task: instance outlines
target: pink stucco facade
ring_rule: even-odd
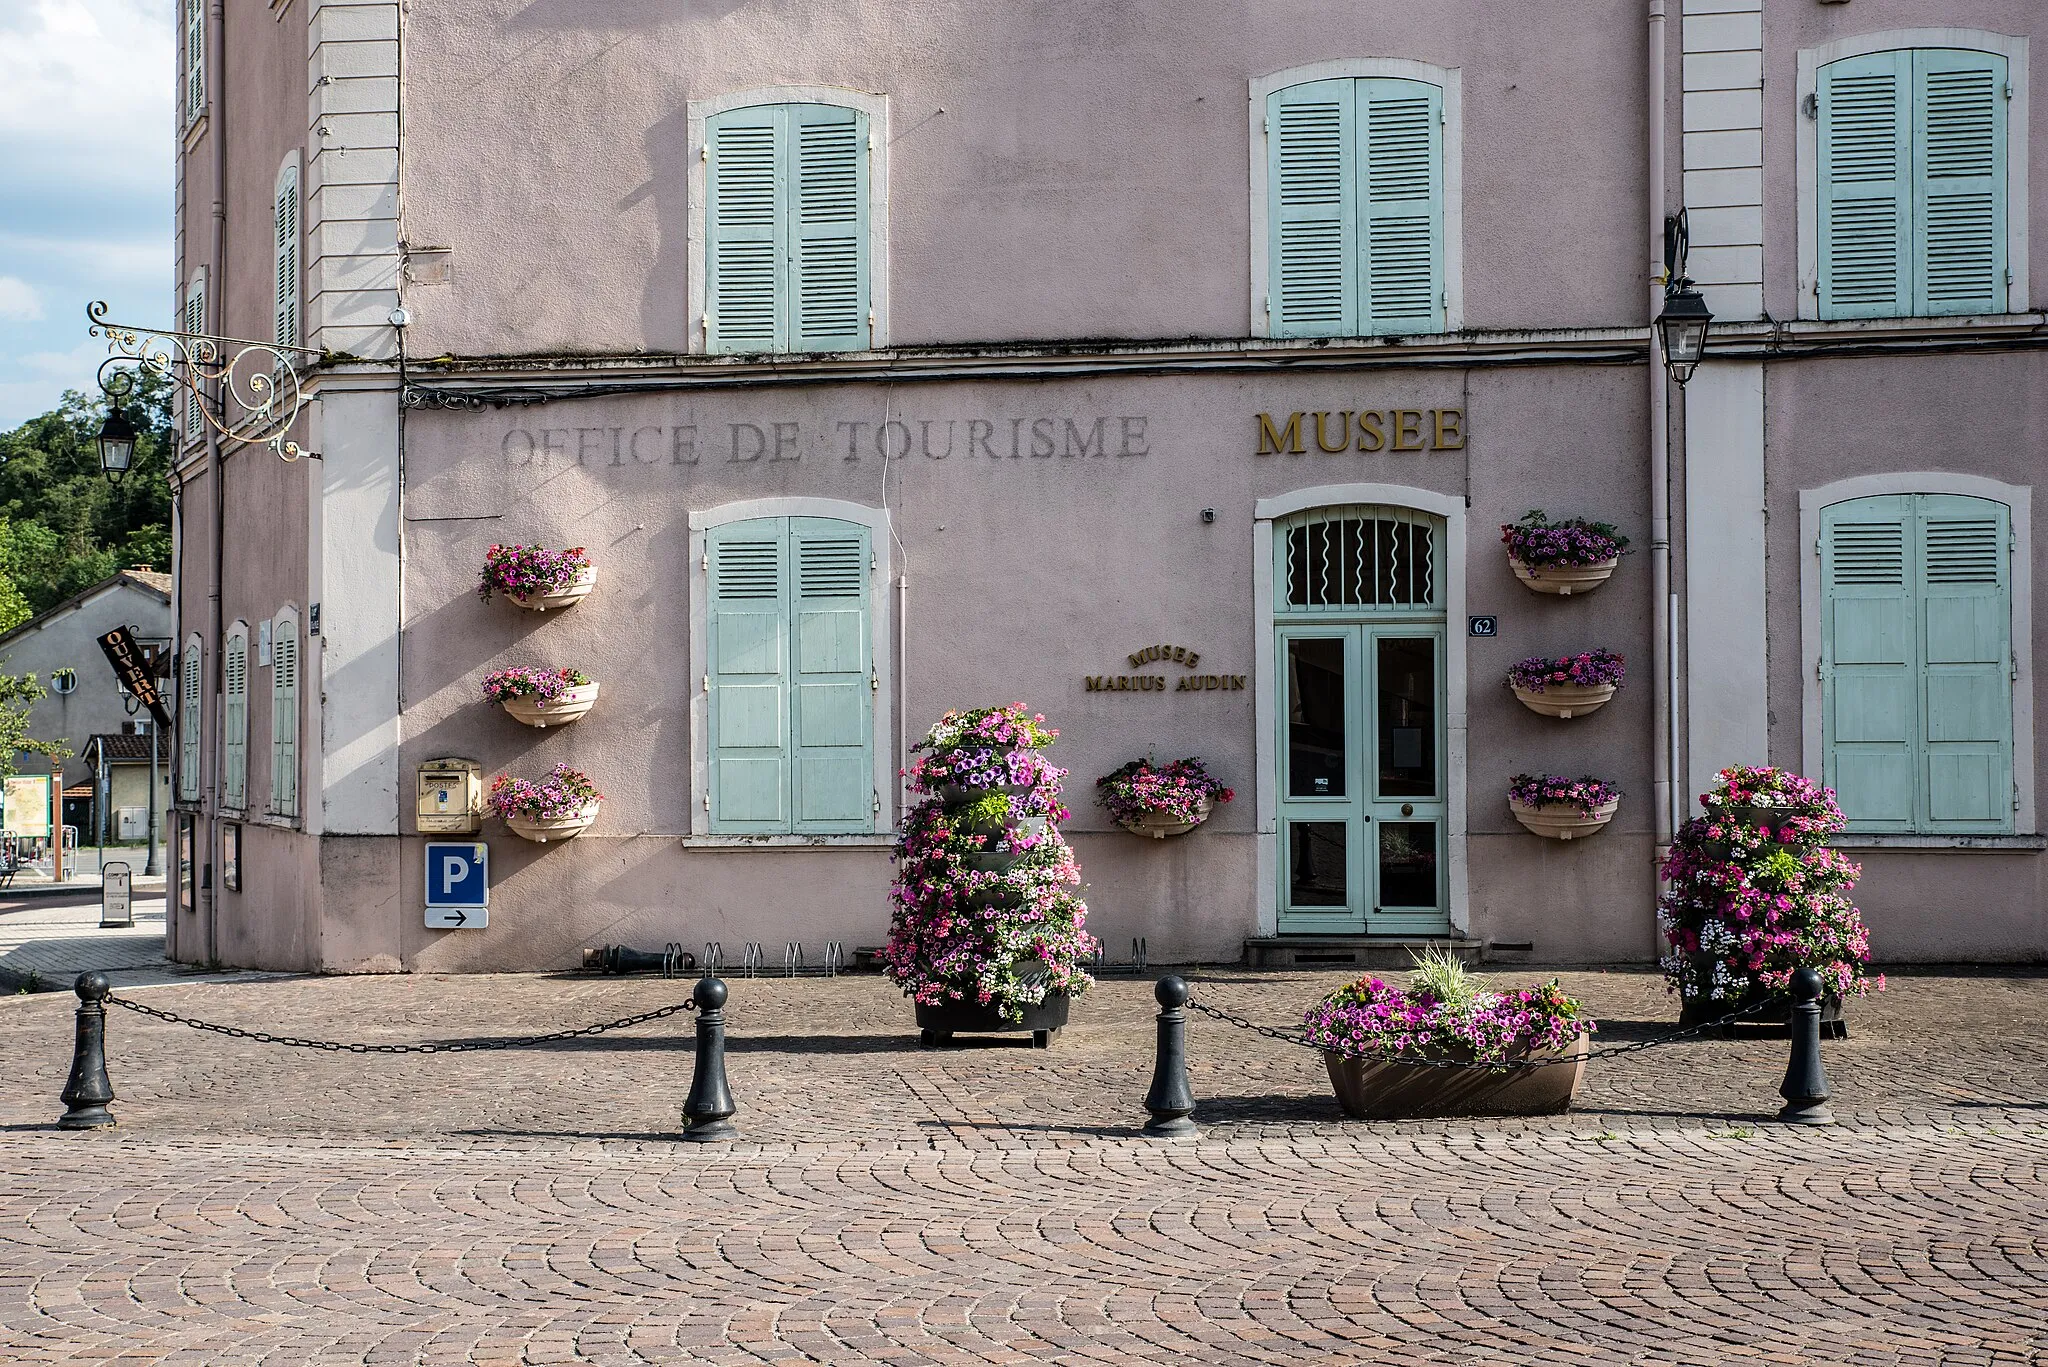
[[[2028,511],[2045,395],[2037,262],[2048,239],[2048,135],[2013,139],[2015,291],[1997,315],[1843,323],[1802,320],[1801,55],[1896,29],[1904,45],[1998,43],[2019,54],[2015,125],[2043,129],[2023,57],[2048,24],[2032,0],[1713,0],[1581,0],[1568,6],[1352,4],[659,3],[655,0],[301,0],[278,17],[228,0],[216,26],[209,112],[184,137],[180,281],[209,266],[211,328],[268,337],[275,300],[274,186],[286,158],[303,169],[303,336],[321,350],[304,462],[193,446],[179,484],[179,641],[198,635],[206,663],[192,912],[173,914],[177,958],[336,971],[561,969],[597,943],[876,945],[884,938],[903,745],[950,707],[1024,699],[1056,725],[1091,922],[1119,959],[1142,936],[1153,962],[1231,961],[1304,925],[1286,909],[1285,686],[1272,538],[1318,507],[1402,508],[1431,521],[1437,557],[1440,928],[1505,961],[1636,962],[1655,955],[1658,749],[1649,340],[1650,135],[1662,126],[1667,208],[1691,207],[1696,271],[1720,315],[1709,361],[1669,411],[1672,590],[1678,595],[1675,777],[1683,796],[1723,762],[1808,765],[1820,724],[1809,683],[1808,516],[1825,490],[1988,488]],[[703,531],[744,504],[767,516],[851,516],[873,530],[875,820],[868,836],[737,841],[708,818]],[[1446,332],[1403,338],[1274,338],[1264,318],[1263,83],[1290,72],[1427,72],[1446,89]],[[734,97],[831,99],[871,109],[873,349],[817,356],[703,355],[703,117]],[[2014,821],[1996,837],[1852,840],[1879,955],[1892,960],[2037,959],[2048,953],[2034,784],[2033,564],[2014,567]],[[446,756],[529,777],[565,760],[607,794],[597,825],[571,842],[533,845],[486,821],[493,870],[488,930],[427,930],[416,768]],[[267,763],[252,759],[248,809],[220,806],[218,636],[294,608],[304,626],[296,812],[277,812]],[[1144,755],[1200,754],[1239,795],[1189,836],[1145,841],[1114,827],[1090,797],[1094,777]],[[1611,581],[1583,597],[1530,593],[1509,572],[1497,529],[1532,508],[1619,523],[1635,543]],[[574,609],[540,614],[474,596],[482,553],[506,541],[589,548],[599,586]],[[1630,682],[1598,714],[1560,722],[1520,707],[1502,681],[1515,659],[1596,647],[1626,656]],[[1600,775],[1625,792],[1612,825],[1579,842],[1540,840],[1510,816],[1506,782],[1526,771]],[[536,731],[480,700],[480,678],[508,665],[577,666],[603,686],[589,718]],[[1316,449],[1313,415],[1407,414],[1421,449]],[[1305,415],[1305,450],[1262,451],[1260,416]],[[214,877],[225,822],[242,825],[239,890]],[[1647,107],[1648,34],[1665,42],[1662,120]],[[248,711],[253,755],[274,733],[264,670]],[[215,140],[227,135],[220,256],[211,253]],[[1160,642],[1199,651],[1199,671],[1127,659]],[[1161,691],[1091,691],[1090,675],[1164,676]],[[1243,686],[1176,690],[1181,675],[1214,673]]]

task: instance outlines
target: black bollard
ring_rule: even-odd
[[[729,1141],[738,1137],[738,1130],[730,1119],[736,1109],[727,1081],[724,1060],[724,1005],[728,996],[727,986],[720,978],[708,976],[699,980],[692,993],[697,1009],[695,1061],[691,1088],[683,1109],[686,1125],[684,1139],[693,1142]]]
[[[1793,1002],[1788,1021],[1791,1043],[1787,1071],[1779,1092],[1787,1101],[1777,1117],[1783,1122],[1812,1125],[1830,1125],[1836,1123],[1828,1104],[1830,1093],[1820,1051],[1820,1021],[1823,986],[1818,973],[1804,966],[1793,973],[1790,986]]]
[[[1153,1118],[1141,1131],[1149,1138],[1174,1140],[1198,1137],[1199,1131],[1191,1116],[1195,1108],[1188,1072],[1185,1043],[1186,1016],[1183,1008],[1190,997],[1188,985],[1181,977],[1171,975],[1160,978],[1155,985],[1155,999],[1162,1008],[1156,1017],[1157,1029],[1154,1075],[1144,1103]]]
[[[91,1129],[111,1127],[118,1123],[106,1105],[116,1098],[105,1065],[104,1040],[106,1009],[103,1003],[112,987],[104,973],[90,972],[79,975],[74,986],[81,1003],[77,1007],[74,1057],[68,1081],[61,1095],[68,1108],[57,1124],[62,1129]]]

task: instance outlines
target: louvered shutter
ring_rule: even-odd
[[[184,302],[181,329],[188,334],[203,334],[206,330],[206,273],[202,268],[195,271],[190,282]],[[202,408],[203,397],[187,388],[184,399],[185,409],[184,433],[189,439],[203,435],[204,423]]]
[[[1824,781],[1835,789],[1852,831],[1903,832],[1913,830],[1917,781],[1917,631],[1912,563],[1911,502],[1908,496],[1881,496],[1830,506],[1822,511],[1822,646]]]
[[[1365,168],[1360,207],[1364,260],[1361,312],[1366,332],[1377,335],[1442,331],[1443,325],[1443,175],[1441,89],[1428,83],[1395,79],[1365,79],[1357,82],[1358,163]]]
[[[223,802],[226,807],[239,810],[247,806],[248,639],[245,630],[229,634],[223,656],[224,704],[223,710],[224,780]]]
[[[299,652],[297,619],[284,615],[276,620],[272,651],[272,812],[292,817],[298,814]]]
[[[787,121],[778,108],[765,106],[726,111],[707,120],[706,345],[711,352],[761,352],[783,350],[788,346],[783,302],[787,293],[783,133]]]
[[[1917,315],[1997,313],[2007,309],[2006,166],[2006,61],[2000,56],[1970,51],[1931,50],[1914,53],[1914,175],[1912,201],[1916,264],[1913,312]]]
[[[1912,98],[1912,54],[1902,51],[1876,53],[1826,64],[1819,72],[1819,305],[1822,318],[1886,317],[1906,314],[1912,294],[1910,252],[1910,137]]]
[[[2010,639],[2009,509],[1990,500],[1950,495],[1921,495],[1916,499],[1922,660],[1924,829],[1932,833],[1998,832],[2011,830],[2012,658]]]
[[[184,800],[197,800],[199,792],[200,726],[202,663],[200,638],[194,635],[187,638],[179,663],[180,677],[179,706],[177,720],[179,727],[179,797]]]
[[[869,308],[867,122],[858,111],[825,105],[796,105],[789,110],[794,170],[788,232],[793,251],[790,348],[797,351],[861,350],[869,346]]]
[[[790,642],[794,666],[792,758],[793,831],[812,834],[870,832],[873,828],[874,787],[871,760],[874,701],[868,598],[870,551],[867,527],[833,519],[792,518],[789,541],[795,569]]]
[[[206,89],[204,53],[205,47],[204,0],[185,0],[184,23],[185,70],[185,122],[189,125],[204,113]]]
[[[1269,164],[1269,328],[1275,337],[1356,335],[1359,331],[1356,146],[1356,81],[1341,79],[1305,83],[1274,92],[1267,100],[1267,140]]]
[[[708,672],[710,683],[710,785],[713,831],[722,833],[787,832],[789,828],[788,780],[789,676],[787,655],[789,586],[786,519],[753,519],[710,529],[707,535],[709,570]]]
[[[297,347],[300,341],[300,205],[298,168],[290,163],[281,173],[276,186],[274,204],[274,337],[278,344]]]

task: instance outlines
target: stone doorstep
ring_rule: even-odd
[[[1247,938],[1244,943],[1244,964],[1250,968],[1281,969],[1317,969],[1349,967],[1404,970],[1413,966],[1414,956],[1429,948],[1449,951],[1471,966],[1488,957],[1481,941],[1443,937],[1290,935]]]

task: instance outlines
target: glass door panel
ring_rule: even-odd
[[[1381,823],[1378,828],[1378,893],[1376,910],[1401,909],[1436,910],[1439,904],[1438,845],[1438,823],[1393,821]]]
[[[1288,796],[1292,798],[1340,798],[1346,796],[1348,695],[1345,662],[1348,642],[1342,637],[1289,639],[1287,643],[1288,705],[1286,719],[1288,754]]]
[[[1289,821],[1289,902],[1292,907],[1348,909],[1349,903],[1347,822]]]
[[[1441,871],[1444,839],[1443,628],[1436,626],[1387,626],[1368,629],[1369,685],[1372,702],[1371,794],[1364,813],[1373,830],[1368,930],[1375,933],[1436,934],[1448,929],[1447,888]]]
[[[1375,639],[1374,679],[1377,697],[1377,795],[1381,797],[1434,798],[1439,792],[1437,749],[1438,718],[1437,641],[1434,637],[1381,637]]]
[[[1365,798],[1367,772],[1363,752],[1370,732],[1363,720],[1364,633],[1356,626],[1283,629],[1278,650],[1283,669],[1280,727],[1282,748],[1280,820],[1284,837],[1280,929],[1294,932],[1353,933],[1364,929],[1370,879]]]

